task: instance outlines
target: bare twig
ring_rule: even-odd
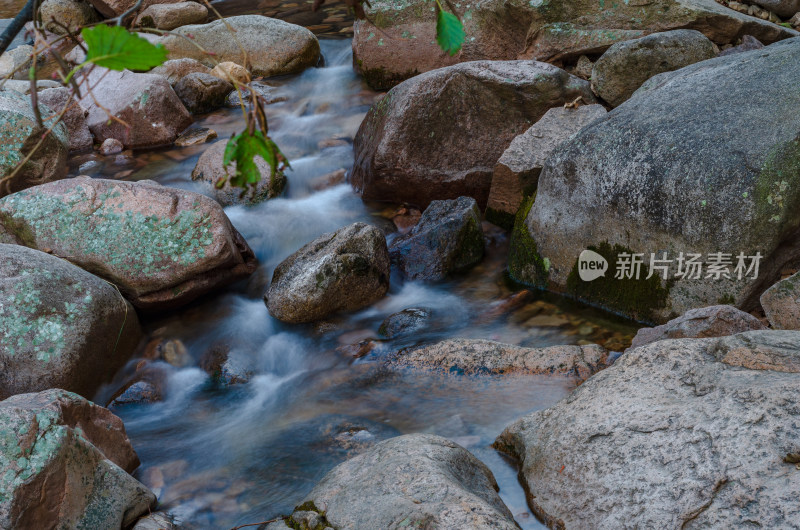
[[[280,517],[273,519],[256,523],[253,523],[241,525],[232,528],[229,530],[239,530],[243,528],[249,527],[258,526],[271,523],[276,522],[282,518]]]
[[[135,12],[140,9],[143,3],[143,0],[137,0],[137,2],[129,9],[120,15],[116,19],[116,26],[123,26],[126,18]]]

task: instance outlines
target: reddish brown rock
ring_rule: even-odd
[[[774,284],[761,295],[760,300],[761,305],[772,327],[776,329],[800,330],[800,272],[795,274]]]

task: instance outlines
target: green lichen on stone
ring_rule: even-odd
[[[786,227],[796,227],[800,222],[800,210],[797,206],[800,199],[800,140],[795,139],[775,147],[767,156],[754,185],[753,196],[755,203],[757,221],[770,223],[772,227],[763,227],[773,230],[776,224],[782,229]]]
[[[35,234],[37,245],[48,245],[67,255],[78,256],[85,262],[94,258],[108,269],[143,275],[152,275],[172,270],[176,265],[188,266],[206,257],[206,248],[214,243],[212,222],[209,215],[204,213],[198,204],[189,209],[183,209],[173,216],[148,215],[128,210],[120,192],[112,187],[93,198],[91,189],[79,186],[64,196],[54,196],[32,190],[22,191],[0,200],[0,210],[13,218],[19,231],[23,222],[26,229],[22,232]]]
[[[646,262],[642,264],[639,278],[623,279],[615,279],[615,266],[621,253],[633,254],[632,250],[620,245],[611,245],[607,242],[603,242],[596,246],[587,246],[588,250],[595,251],[607,260],[609,268],[605,275],[588,282],[581,280],[578,274],[578,256],[567,279],[566,287],[567,293],[586,302],[604,307],[640,321],[651,323],[655,322],[655,311],[666,307],[669,295],[674,279],[669,279],[663,285],[661,275],[656,273],[647,280],[649,269]]]
[[[535,201],[535,195],[523,201],[516,215],[510,241],[508,264],[509,274],[515,281],[540,288],[546,288],[548,284],[549,261],[539,254],[537,245],[527,228],[525,221]]]

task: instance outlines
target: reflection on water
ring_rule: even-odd
[[[518,293],[503,275],[507,235],[487,225],[489,251],[486,260],[467,275],[442,284],[404,283],[395,277],[388,297],[367,309],[312,325],[288,326],[270,318],[261,297],[277,263],[316,236],[358,220],[373,223],[395,238],[391,207],[364,204],[345,183],[318,190],[321,177],[352,166],[352,137],[375,96],[353,75],[348,41],[322,40],[327,67],[268,82],[282,101],[268,107],[272,134],[292,162],[286,196],[252,207],[230,207],[225,210],[259,257],[261,267],[250,279],[187,308],[144,321],[152,340],[140,359],[133,360],[97,398],[105,404],[121,384],[149,370],[160,374],[162,402],[117,407],[143,464],[136,475],[159,495],[160,502],[192,528],[226,528],[264,520],[290,511],[330,468],[378,440],[408,432],[430,432],[447,436],[468,448],[491,467],[500,485],[502,496],[524,529],[542,527],[529,513],[513,466],[488,447],[504,426],[526,412],[549,406],[566,395],[574,384],[558,377],[465,377],[392,373],[380,368],[380,357],[398,348],[453,337],[487,338],[529,346],[598,342],[616,350],[624,347],[635,330],[630,324],[591,309],[539,293]],[[157,180],[165,185],[195,189],[189,175],[206,145],[119,157],[78,156],[72,162],[73,171],[118,178]],[[378,338],[378,327],[387,316],[409,307],[424,308],[433,316],[429,327],[391,341]],[[204,117],[196,126],[214,128],[222,139],[244,127],[240,112],[229,108]],[[242,382],[227,387],[209,375],[205,359],[223,349]],[[344,347],[366,339],[375,341],[375,348],[357,360]]]

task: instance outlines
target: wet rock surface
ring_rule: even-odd
[[[790,500],[800,485],[800,473],[784,458],[797,451],[797,426],[800,395],[797,332],[777,331],[756,331],[719,339],[683,339],[658,342],[628,351],[610,368],[593,377],[555,406],[527,416],[509,426],[497,440],[495,446],[519,458],[530,505],[550,527],[731,527],[745,521],[765,527],[791,526],[798,517],[798,505]]]
[[[129,475],[140,463],[129,441],[121,420],[106,410],[74,394],[58,389],[34,394],[21,394],[0,402],[0,463],[6,472],[0,482],[0,524],[5,528],[123,528],[132,524],[155,504],[155,496],[143,485]]]

